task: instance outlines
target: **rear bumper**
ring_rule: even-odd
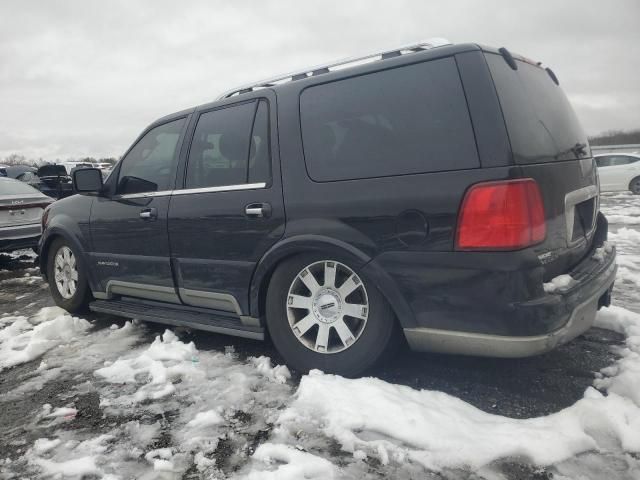
[[[571,312],[565,324],[556,330],[545,334],[529,336],[517,336],[497,335],[426,328],[405,328],[404,332],[411,349],[418,351],[425,351],[483,356],[514,358],[530,356],[544,353],[575,338],[592,326],[599,306],[608,305],[617,269],[615,261],[615,249],[611,250],[600,268],[580,280],[577,285],[563,293],[550,294],[549,303],[561,302]],[[522,305],[522,308],[536,308],[536,305]],[[586,262],[599,262],[590,257]],[[537,304],[546,303],[538,300]],[[517,322],[517,315],[513,320]]]
[[[20,249],[37,247],[41,234],[41,225],[39,223],[34,224],[6,227],[0,228],[0,252],[12,251]]]
[[[614,246],[595,257],[595,245],[569,273],[574,280],[568,288],[547,294],[543,288],[544,270],[537,256],[528,250],[498,253],[470,252],[394,252],[380,255],[369,264],[369,273],[375,268],[389,276],[398,293],[394,298],[388,298],[395,310],[411,348],[415,350],[501,357],[522,357],[545,352],[578,336],[592,325],[599,306],[608,304],[617,268],[615,261],[616,253]],[[597,242],[606,237],[606,227]],[[399,311],[397,304],[404,304],[404,311]],[[388,292],[393,289],[381,286],[382,291]]]

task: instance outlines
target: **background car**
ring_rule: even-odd
[[[7,177],[16,179],[20,175],[26,172],[36,172],[37,168],[31,166],[25,165],[13,165],[5,167]]]
[[[604,192],[630,191],[636,195],[640,194],[640,154],[626,154],[617,153],[611,154],[599,155],[595,157],[600,180],[600,190]]]
[[[57,199],[63,198],[73,194],[71,179],[63,165],[45,165],[38,168],[36,172],[31,171],[27,171],[17,176],[17,179],[30,185],[50,197]]]
[[[41,235],[41,218],[44,210],[53,200],[29,185],[17,180],[1,177],[0,182],[0,252],[9,251],[25,248],[35,248]]]

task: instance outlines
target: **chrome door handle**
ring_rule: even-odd
[[[157,218],[157,212],[155,208],[148,208],[150,209],[146,209],[142,210],[139,214],[139,217],[146,220],[153,219]]]
[[[245,209],[245,215],[249,217],[260,218],[269,217],[271,213],[271,206],[267,203],[254,203],[246,206]]]

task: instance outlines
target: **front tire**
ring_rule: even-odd
[[[78,313],[86,310],[91,298],[91,292],[88,284],[86,272],[76,250],[62,237],[54,240],[49,249],[49,255],[47,261],[47,277],[52,297],[57,305],[71,313]]]
[[[629,189],[634,195],[640,195],[640,177],[636,177],[630,182]]]
[[[315,254],[304,254],[292,258],[281,264],[273,274],[268,288],[266,306],[266,321],[273,343],[288,364],[299,371],[306,372],[315,368],[325,372],[349,376],[358,375],[375,364],[393,342],[396,332],[394,315],[384,297],[370,281],[346,262]]]

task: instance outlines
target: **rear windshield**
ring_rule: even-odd
[[[0,179],[0,196],[5,195],[31,195],[39,193],[37,190],[27,184],[17,180],[7,179]]]
[[[505,119],[514,157],[516,163],[536,163],[567,160],[590,156],[587,138],[569,102],[561,88],[555,84],[545,69],[522,61],[517,60],[518,70],[512,70],[500,55],[487,53],[486,57],[496,88]]]
[[[474,168],[479,167],[474,135],[458,71],[453,58],[445,58],[341,80],[308,88],[302,93],[300,101],[302,133],[305,157],[310,177],[318,181],[342,180]]]

